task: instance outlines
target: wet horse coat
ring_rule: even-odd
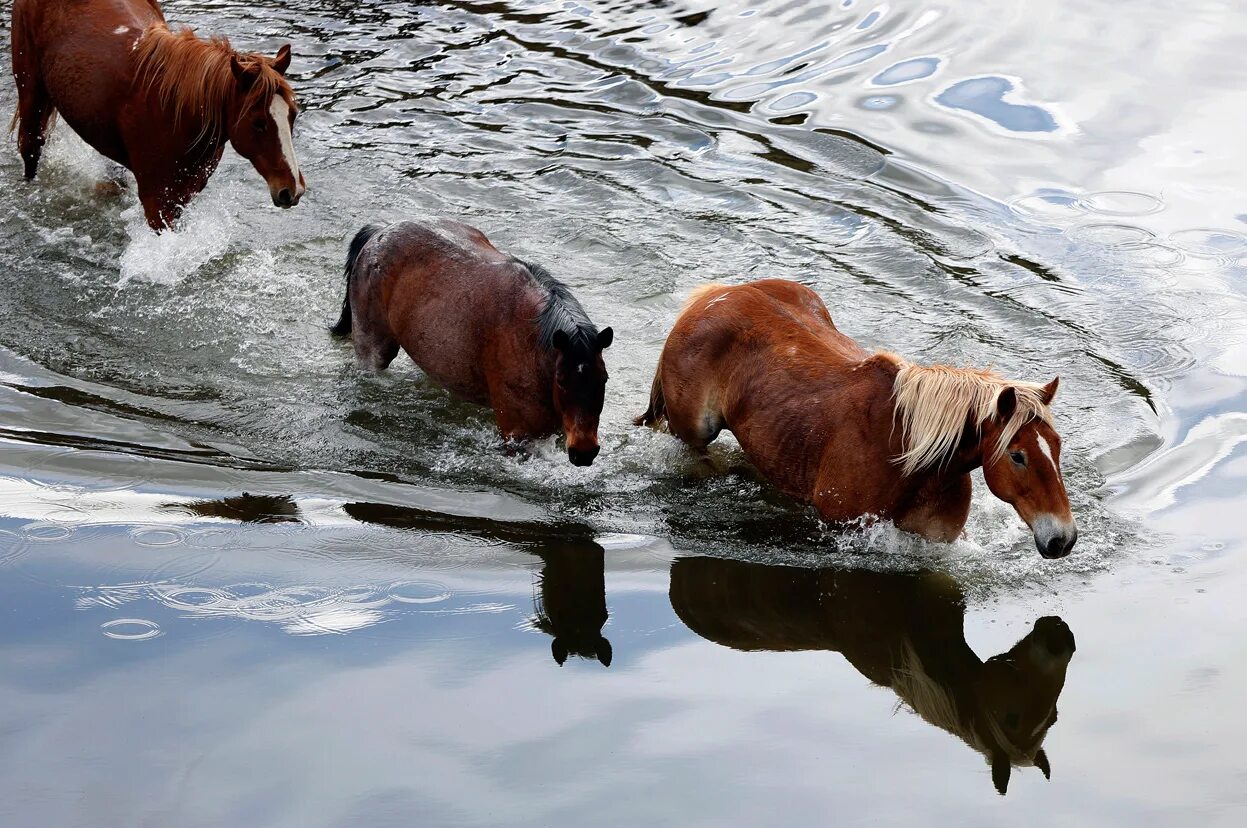
[[[1052,427],[1048,406],[1058,386],[1007,381],[989,372],[914,365],[892,354],[872,354],[838,331],[819,296],[798,283],[782,280],[763,280],[740,286],[709,285],[694,292],[667,339],[654,380],[649,408],[636,422],[654,426],[665,420],[673,434],[700,451],[726,427],[735,435],[752,464],[782,491],[814,505],[826,521],[845,522],[868,516],[889,519],[901,528],[939,541],[958,538],[968,517],[971,495],[970,471],[982,465],[990,490],[1013,506],[1032,529],[1038,549],[1046,558],[1067,555],[1077,535],[1059,468],[1060,438]]]
[[[366,227],[353,239],[347,263],[347,294],[334,335],[352,335],[359,364],[375,371],[384,370],[402,347],[428,376],[462,399],[493,408],[504,439],[521,441],[563,433],[572,463],[589,466],[598,452],[597,431],[607,378],[602,352],[614,339],[610,327],[599,331],[567,288],[544,270],[498,251],[479,230],[451,220],[426,223],[403,222],[385,227]]]
[[[190,199],[203,189],[220,160],[226,141],[251,162],[268,183],[274,204],[287,208],[297,203],[306,188],[293,149],[292,128],[298,109],[284,74],[291,60],[288,45],[273,59],[235,52],[226,39],[201,40],[188,31],[170,32],[156,0],[14,0],[12,22],[12,59],[19,100],[14,122],[27,179],[35,177],[49,124],[55,112],[87,143],[109,159],[132,170],[147,221],[154,230],[171,226]]]

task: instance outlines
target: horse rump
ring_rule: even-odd
[[[345,337],[352,334],[352,314],[350,298],[353,275],[360,256],[364,247],[384,228],[380,225],[370,224],[362,228],[354,237],[349,245],[348,254],[345,266],[345,294],[339,319],[330,329],[330,333],[336,337]]]

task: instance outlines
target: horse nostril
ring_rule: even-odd
[[[570,461],[577,466],[590,466],[600,451],[599,446],[594,446],[589,449],[568,448],[568,453]]]
[[[1076,534],[1072,536],[1058,535],[1049,539],[1044,550],[1044,556],[1048,558],[1060,558],[1068,555],[1073,546],[1076,539]]]
[[[292,191],[288,188],[284,188],[278,192],[275,200],[280,207],[289,207],[294,205],[294,197]]]

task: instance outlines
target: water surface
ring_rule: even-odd
[[[1247,15],[1233,3],[1086,3],[610,3],[172,2],[167,16],[270,53],[289,39],[303,112],[295,138],[311,190],[294,212],[273,210],[255,172],[231,153],[175,234],[151,235],[132,194],[98,195],[106,165],[61,127],[35,185],[22,185],[15,146],[0,157],[0,222],[9,241],[0,257],[0,653],[0,814],[5,824],[734,824],[825,821],[829,814],[884,821],[1169,823],[1180,816],[1229,823],[1244,806],[1244,636],[1241,500],[1247,432],[1244,174],[1238,160]],[[799,279],[819,292],[849,335],[921,361],[989,365],[1024,380],[1063,379],[1056,412],[1081,540],[1070,559],[1042,562],[1021,522],[980,485],[965,539],[950,546],[923,544],[886,526],[836,533],[758,479],[729,438],[702,467],[667,436],[634,428],[663,339],[690,288],[766,276]],[[447,397],[401,360],[383,377],[363,376],[325,330],[340,302],[345,239],[364,222],[436,215],[458,217],[570,283],[596,322],[616,328],[599,461],[577,470],[550,440],[524,456],[501,453],[490,417]],[[1077,643],[1044,745],[1053,778],[1021,761],[1000,799],[981,743],[889,683],[876,665],[936,629],[940,640],[920,655],[929,672],[963,676],[1028,635],[1060,656],[1057,616]],[[1019,720],[1052,703],[1028,683],[1007,697]]]

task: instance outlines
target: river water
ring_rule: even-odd
[[[108,196],[96,186],[113,171],[61,126],[34,186],[22,183],[15,145],[0,155],[0,280],[0,822],[6,825],[701,825],[860,822],[1239,824],[1247,804],[1246,719],[1236,711],[1247,687],[1247,534],[1241,521],[1247,465],[1247,173],[1239,158],[1247,85],[1247,7],[1224,0],[1178,4],[993,0],[398,3],[391,0],[167,1],[168,18],[267,52],[294,43],[293,81],[304,109],[295,136],[310,191],[295,211],[275,211],[253,170],[231,153],[175,234],[150,234],[132,192]],[[664,336],[691,287],[767,276],[798,279],[818,290],[847,334],[919,361],[988,365],[1025,380],[1063,379],[1055,410],[1080,541],[1069,559],[1041,561],[1023,524],[980,484],[964,540],[925,545],[886,526],[834,532],[759,480],[729,437],[700,465],[667,436],[634,428]],[[340,303],[345,240],[364,222],[439,215],[460,218],[569,283],[596,322],[616,329],[598,462],[577,470],[550,440],[519,456],[500,452],[490,416],[447,398],[401,358],[385,376],[364,376],[326,331]],[[1060,650],[1066,626],[1076,642],[1054,724],[1027,681],[1003,705],[1042,734],[1052,780],[1021,760],[1002,799],[975,741],[877,670],[909,645],[931,673],[961,674],[1028,635]]]

